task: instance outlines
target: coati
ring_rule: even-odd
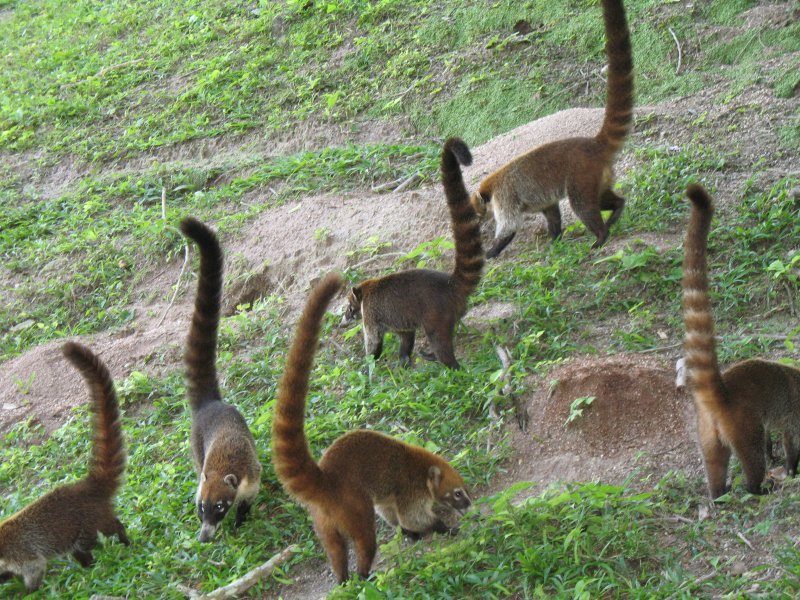
[[[707,264],[707,241],[713,210],[711,199],[701,185],[689,185],[686,193],[693,204],[686,237],[682,284],[684,317],[686,333],[685,350],[689,380],[696,407],[699,438],[704,459],[710,496],[715,499],[727,492],[727,469],[732,449],[741,462],[746,481],[746,489],[753,494],[760,494],[766,470],[766,437],[771,431],[782,432],[787,475],[796,474],[800,455],[800,370],[783,364],[757,359],[744,360],[735,364],[721,374],[715,348],[713,319],[708,291]]]
[[[608,62],[607,98],[604,119],[599,133],[594,138],[582,137],[563,139],[541,145],[514,159],[485,178],[471,198],[471,202],[481,219],[492,211],[496,224],[495,239],[486,254],[486,258],[494,258],[510,243],[523,222],[523,213],[542,212],[546,219],[550,237],[555,240],[561,236],[561,217],[558,201],[566,195],[575,214],[596,237],[593,249],[603,245],[608,237],[609,229],[622,215],[625,199],[611,190],[614,182],[613,161],[631,128],[633,109],[633,65],[628,27],[622,0],[602,0],[606,36],[606,51]],[[607,221],[603,223],[602,210],[613,210]]]
[[[186,366],[187,392],[192,413],[191,446],[199,478],[196,500],[197,513],[201,523],[198,540],[206,543],[212,539],[221,521],[233,505],[237,504],[235,527],[242,524],[259,489],[261,468],[253,437],[243,417],[235,407],[222,401],[217,378],[215,362],[222,287],[223,255],[216,235],[204,224],[193,218],[186,218],[180,223],[181,232],[197,244],[200,254],[200,264],[195,307],[187,339],[184,358]]]
[[[94,415],[94,435],[93,452],[88,474],[77,482],[58,487],[0,523],[0,574],[21,576],[28,591],[36,590],[41,584],[48,559],[69,553],[85,568],[93,564],[92,550],[96,544],[98,531],[107,536],[114,535],[126,546],[130,543],[123,525],[114,513],[113,499],[120,485],[126,459],[117,400],[111,375],[102,361],[87,348],[75,342],[67,342],[62,346],[63,355],[80,371],[90,390]]]
[[[365,281],[350,290],[343,324],[362,316],[366,352],[378,359],[382,353],[384,336],[387,331],[397,332],[400,337],[400,359],[405,363],[409,362],[414,346],[416,329],[421,327],[425,331],[436,359],[452,368],[459,368],[454,352],[453,339],[455,326],[465,313],[467,296],[477,287],[484,263],[479,224],[470,203],[459,164],[468,166],[473,161],[467,144],[457,138],[450,138],[445,143],[441,158],[441,175],[451,219],[455,246],[455,262],[452,274],[425,269],[412,269]]]
[[[399,526],[409,535],[419,535],[430,531],[454,533],[442,519],[462,514],[470,507],[471,501],[462,478],[444,459],[428,451],[377,432],[363,429],[350,431],[334,441],[317,464],[311,456],[304,431],[305,400],[308,392],[310,372],[317,347],[321,323],[326,307],[344,282],[338,274],[328,274],[311,292],[299,322],[279,388],[272,428],[272,458],[278,478],[287,492],[309,508],[317,532],[339,583],[348,579],[348,538],[354,544],[357,562],[357,573],[362,577],[368,576],[376,551],[375,510],[391,525]]]

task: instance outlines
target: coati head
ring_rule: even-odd
[[[363,291],[361,287],[353,287],[349,292],[347,298],[347,304],[341,323],[342,326],[346,326],[355,321],[361,318],[361,306],[363,295]]]
[[[198,517],[201,522],[201,529],[197,539],[203,543],[211,541],[220,523],[235,502],[240,482],[235,474],[230,473],[223,476],[214,471],[201,473],[201,482],[197,492],[196,501]]]
[[[475,191],[470,198],[470,202],[476,214],[481,221],[485,220],[489,215],[486,213],[491,213],[492,209],[491,200],[491,194],[483,194],[479,191]]]
[[[472,503],[463,480],[456,470],[446,464],[442,466],[430,465],[428,472],[427,487],[434,501],[434,509],[437,514],[441,512],[441,508],[448,508],[462,515],[469,509]]]

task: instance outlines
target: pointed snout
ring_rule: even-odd
[[[217,525],[213,525],[208,523],[203,523],[197,539],[202,543],[210,542],[213,538],[218,527]]]

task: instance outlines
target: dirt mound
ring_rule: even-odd
[[[285,296],[289,313],[298,311],[310,286],[325,272],[363,263],[372,273],[388,265],[395,258],[436,237],[450,235],[450,223],[439,183],[419,190],[395,194],[372,194],[344,197],[325,195],[315,196],[270,210],[249,223],[238,238],[222,240],[226,254],[226,286],[223,303],[226,314],[230,314],[239,306],[275,292]],[[169,302],[183,261],[177,261],[147,276],[133,294],[135,319],[123,330],[84,337],[83,342],[90,345],[105,360],[115,379],[127,377],[134,369],[154,374],[180,366],[182,346],[193,301],[195,277],[187,271],[183,276],[180,295],[172,307]],[[89,400],[80,378],[60,355],[60,341],[37,347],[24,355],[0,365],[0,434],[17,422],[30,418],[42,423],[49,433],[68,419],[70,409]],[[476,165],[465,171],[466,182],[471,188],[483,175],[533,146],[566,135],[591,135],[600,125],[602,109],[573,109],[554,114],[516,129],[475,149]]]
[[[675,389],[674,362],[637,353],[598,358],[594,357],[572,361],[556,368],[538,382],[538,387],[526,403],[530,429],[525,433],[515,426],[511,428],[512,457],[505,473],[491,487],[499,491],[516,481],[531,481],[542,484],[561,481],[581,481],[598,480],[620,484],[637,468],[641,476],[660,476],[675,468],[700,475],[703,466],[695,444],[696,432],[694,411],[689,394]],[[582,410],[582,415],[573,414],[576,409]]]

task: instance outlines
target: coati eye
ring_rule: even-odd
[[[460,500],[463,496],[463,492],[460,490],[455,490],[453,494],[453,495],[456,500]]]
[[[222,502],[218,502],[215,506],[217,512],[223,512],[225,507],[224,508],[224,504]]]

